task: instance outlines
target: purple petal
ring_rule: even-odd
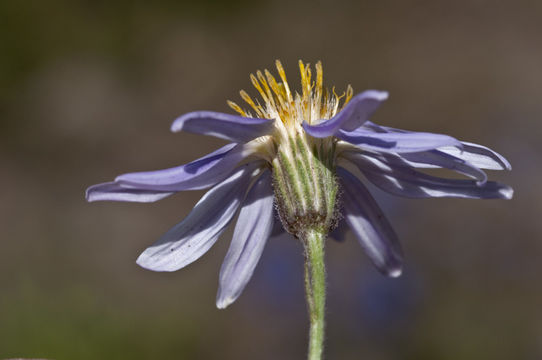
[[[487,176],[484,171],[480,170],[479,168],[460,158],[448,154],[439,150],[431,150],[426,152],[414,153],[407,153],[401,154],[401,158],[407,161],[409,165],[416,167],[427,168],[434,167],[448,169],[465,175],[477,180],[477,185],[482,186],[487,182]]]
[[[335,117],[316,125],[303,124],[305,131],[310,135],[317,138],[323,138],[335,135],[341,129],[349,131],[356,129],[369,119],[379,106],[384,101],[388,98],[388,93],[383,91],[369,90],[355,96],[350,101]]]
[[[201,158],[184,165],[162,170],[143,172],[129,173],[118,176],[115,181],[120,183],[148,189],[176,191],[204,189],[213,186],[227,177],[238,163],[245,157],[244,151],[244,146],[240,144],[231,143]]]
[[[242,142],[247,142],[257,137],[269,134],[273,131],[273,121],[268,119],[256,118],[251,118],[228,114],[208,111],[197,111],[182,115],[173,122],[171,126],[171,131],[176,132],[183,131],[216,137],[239,143]]]
[[[337,171],[346,196],[343,197],[344,201],[345,219],[347,223],[374,264],[382,273],[392,277],[396,277],[400,275],[402,270],[402,249],[395,233],[381,210],[371,195],[362,183],[353,175],[344,169],[338,166]]]
[[[450,197],[455,198],[492,199],[511,199],[513,195],[513,189],[506,185],[495,182],[486,182],[483,186],[479,186],[475,181],[470,180],[448,179],[436,177],[422,173],[407,165],[390,164],[378,158],[358,153],[346,152],[342,156],[357,166],[360,171],[374,184],[383,190],[395,195],[412,198]]]
[[[217,307],[222,309],[228,306],[238,298],[249,281],[260,258],[268,238],[269,238],[273,227],[274,218],[273,195],[270,172],[265,172],[254,185],[247,196],[239,215],[230,247],[222,265],[219,278],[219,286],[216,303]]]
[[[477,144],[462,141],[460,147],[451,146],[439,148],[438,150],[463,160],[480,169],[499,170],[511,170],[511,165],[503,156],[487,147]],[[388,127],[378,125],[369,121],[367,121],[363,126],[364,129],[379,133],[387,132],[406,133],[411,133],[410,131]]]
[[[101,201],[115,201],[138,202],[144,202],[142,203],[153,202],[162,199],[174,193],[170,192],[155,190],[151,190],[129,187],[124,187],[117,183],[113,182],[108,182],[91,186],[86,191],[86,199],[88,202]]]
[[[397,153],[414,152],[418,152],[430,150],[446,146],[457,146],[461,147],[461,143],[456,139],[446,135],[420,132],[406,133],[377,133],[361,128],[351,132],[348,132],[340,130],[336,136],[341,139],[355,145],[364,150],[383,152],[393,152]]]
[[[392,128],[390,128],[384,127],[370,121],[366,121],[362,126],[362,128],[366,130],[370,130],[374,132],[381,133],[392,132],[394,131],[391,131],[387,130]],[[394,129],[395,130],[399,130],[396,132],[403,132],[398,129]],[[406,132],[408,131],[403,131]]]
[[[234,216],[245,194],[254,172],[263,163],[251,163],[239,167],[231,176],[207,192],[195,206],[188,216],[180,223],[175,226],[160,238],[157,242],[142,253],[137,260],[138,264],[147,269],[157,271],[176,271],[198,259],[214,244],[230,222]]]
[[[502,155],[484,146],[467,142],[462,142],[462,148],[450,147],[440,148],[439,151],[441,151],[464,160],[481,169],[498,170],[511,170],[511,165]]]

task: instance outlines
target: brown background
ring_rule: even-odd
[[[214,305],[219,267],[228,245],[231,231],[200,261],[171,275],[142,270],[133,262],[141,251],[187,214],[203,192],[186,192],[154,204],[85,203],[84,188],[124,172],[157,169],[185,163],[222,145],[222,141],[188,134],[169,134],[169,123],[179,114],[200,109],[227,111],[225,99],[239,100],[238,89],[251,90],[248,74],[282,60],[292,83],[298,82],[297,59],[323,62],[326,85],[344,88],[349,82],[357,92],[369,88],[390,90],[390,99],[373,117],[377,123],[414,130],[440,132],[496,148],[512,162],[512,173],[491,173],[491,177],[511,184],[517,193],[512,201],[434,200],[405,200],[374,192],[402,240],[407,255],[404,276],[397,280],[383,278],[374,270],[354,239],[328,245],[328,317],[326,351],[328,359],[538,359],[542,357],[541,202],[542,68],[542,3],[538,1],[228,1],[79,1],[53,0],[45,2],[0,1],[0,226],[0,357],[42,357],[62,359],[299,359],[305,357],[307,321],[302,288],[302,258],[300,245],[286,239],[270,241],[253,278],[239,301],[221,312]]]

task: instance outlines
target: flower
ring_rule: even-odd
[[[301,93],[291,93],[281,62],[276,61],[279,82],[266,70],[250,76],[251,82],[260,94],[262,102],[253,100],[244,90],[239,94],[250,107],[250,112],[232,102],[227,102],[239,115],[202,111],[191,112],[176,119],[170,128],[174,132],[183,131],[216,137],[231,141],[228,145],[185,165],[163,170],[122,174],[112,182],[91,186],[86,193],[87,201],[109,200],[113,201],[154,202],[180,191],[210,188],[186,218],[170,230],[138,257],[137,263],[144,268],[156,271],[176,271],[200,258],[217,240],[240,209],[231,244],[220,270],[217,307],[224,308],[236,300],[250,279],[269,237],[277,226],[300,238],[309,229],[318,229],[325,234],[334,229],[342,217],[376,267],[385,274],[393,277],[401,274],[402,251],[396,235],[372,196],[354,172],[358,172],[370,182],[385,191],[395,195],[412,198],[446,197],[488,199],[510,199],[514,192],[509,186],[489,181],[483,169],[500,170],[512,168],[504,157],[484,146],[460,141],[447,135],[401,130],[377,125],[368,120],[389,94],[383,91],[369,90],[354,96],[351,86],[341,96],[323,87],[323,73],[321,63],[316,64],[316,79],[312,77],[311,68],[300,61]],[[467,179],[449,179],[432,176],[418,169],[443,168],[462,174]],[[336,231],[345,231],[343,223]]]

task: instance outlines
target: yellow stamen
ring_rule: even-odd
[[[347,87],[346,96],[345,100],[343,104],[343,107],[346,106],[353,96],[353,89],[351,85],[349,84]]]
[[[301,77],[302,94],[301,103],[302,115],[305,120],[309,123],[311,123],[310,114],[308,107],[309,106],[310,90],[310,73],[301,60],[299,60],[299,65]]]
[[[240,93],[241,96],[244,101],[250,106],[251,106],[258,115],[263,117],[264,113],[264,112],[260,105],[256,105],[250,96],[243,90],[241,90]]]
[[[286,107],[285,100],[276,80],[268,70],[264,70],[267,81],[269,84],[282,108],[286,110]]]
[[[263,87],[267,95],[268,103],[271,107],[272,108],[276,109],[276,107],[274,99],[272,93],[268,84],[262,72],[258,70],[256,74],[258,79]]]
[[[339,95],[335,92],[335,87],[330,90],[323,86],[323,67],[319,60],[315,65],[316,76],[313,82],[312,77],[312,71],[309,64],[299,60],[298,64],[301,77],[301,93],[293,94],[288,83],[284,69],[280,61],[276,59],[275,64],[280,79],[280,83],[268,70],[260,71],[250,75],[251,82],[263,101],[262,106],[258,100],[253,100],[244,90],[240,92],[241,97],[252,109],[257,117],[277,119],[283,123],[286,129],[292,129],[298,127],[304,121],[313,124],[333,117],[353,97],[353,89],[349,84],[346,91]],[[228,101],[228,105],[235,111],[243,116],[250,116],[250,112],[244,110],[235,103]]]
[[[317,79],[316,83],[315,94],[317,98],[320,97],[321,93],[322,93],[323,81],[323,70],[322,66],[321,61],[318,61],[315,66],[316,67],[317,75]]]
[[[250,77],[252,84],[258,91],[263,100],[267,103],[269,102],[267,98],[266,94],[261,87],[256,77],[252,74],[250,74]]]
[[[247,113],[238,105],[235,102],[228,100],[227,101],[228,106],[234,110],[235,111],[242,116],[247,117]]]
[[[301,83],[303,99],[307,98],[308,96],[307,89],[308,91],[309,86],[308,84],[307,73],[306,69],[302,61],[303,60],[299,60],[299,64],[301,79]]]
[[[276,97],[278,101],[280,106],[277,107],[278,112],[280,117],[284,123],[289,123],[291,118],[290,113],[291,113],[290,108],[290,104],[287,100],[284,86],[281,87],[280,85],[268,70],[265,70],[265,74],[268,82]]]
[[[275,64],[280,77],[282,81],[282,85],[284,86],[287,100],[292,104],[293,100],[288,84],[286,77],[285,72],[280,61],[276,60]]]

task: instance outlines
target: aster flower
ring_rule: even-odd
[[[510,169],[510,164],[499,154],[484,146],[460,141],[447,135],[402,130],[376,125],[368,119],[388,96],[386,91],[368,90],[354,96],[351,86],[340,96],[324,87],[322,64],[317,62],[315,78],[310,67],[300,61],[301,91],[293,93],[290,89],[281,63],[276,61],[279,81],[267,70],[249,76],[262,100],[253,100],[244,90],[239,93],[249,107],[249,111],[232,102],[227,102],[238,115],[204,111],[191,112],[176,119],[170,128],[174,132],[184,131],[226,139],[229,144],[193,162],[169,169],[120,175],[114,181],[89,187],[86,194],[88,201],[109,200],[113,201],[154,202],[180,191],[210,189],[195,206],[191,213],[141,254],[137,261],[140,266],[153,271],[176,271],[198,259],[212,246],[239,212],[232,240],[220,271],[217,307],[224,308],[236,300],[248,282],[259,260],[267,240],[275,230],[289,232],[304,243],[306,257],[306,288],[311,320],[311,358],[320,358],[324,324],[312,318],[323,318],[324,298],[324,273],[323,262],[324,240],[343,218],[377,269],[392,277],[401,275],[402,251],[394,231],[358,175],[390,194],[412,198],[449,197],[484,199],[511,199],[513,192],[509,186],[487,180],[484,169],[499,170]],[[464,179],[433,177],[422,170],[431,168],[447,169],[463,175]],[[345,231],[343,222],[336,231]]]

